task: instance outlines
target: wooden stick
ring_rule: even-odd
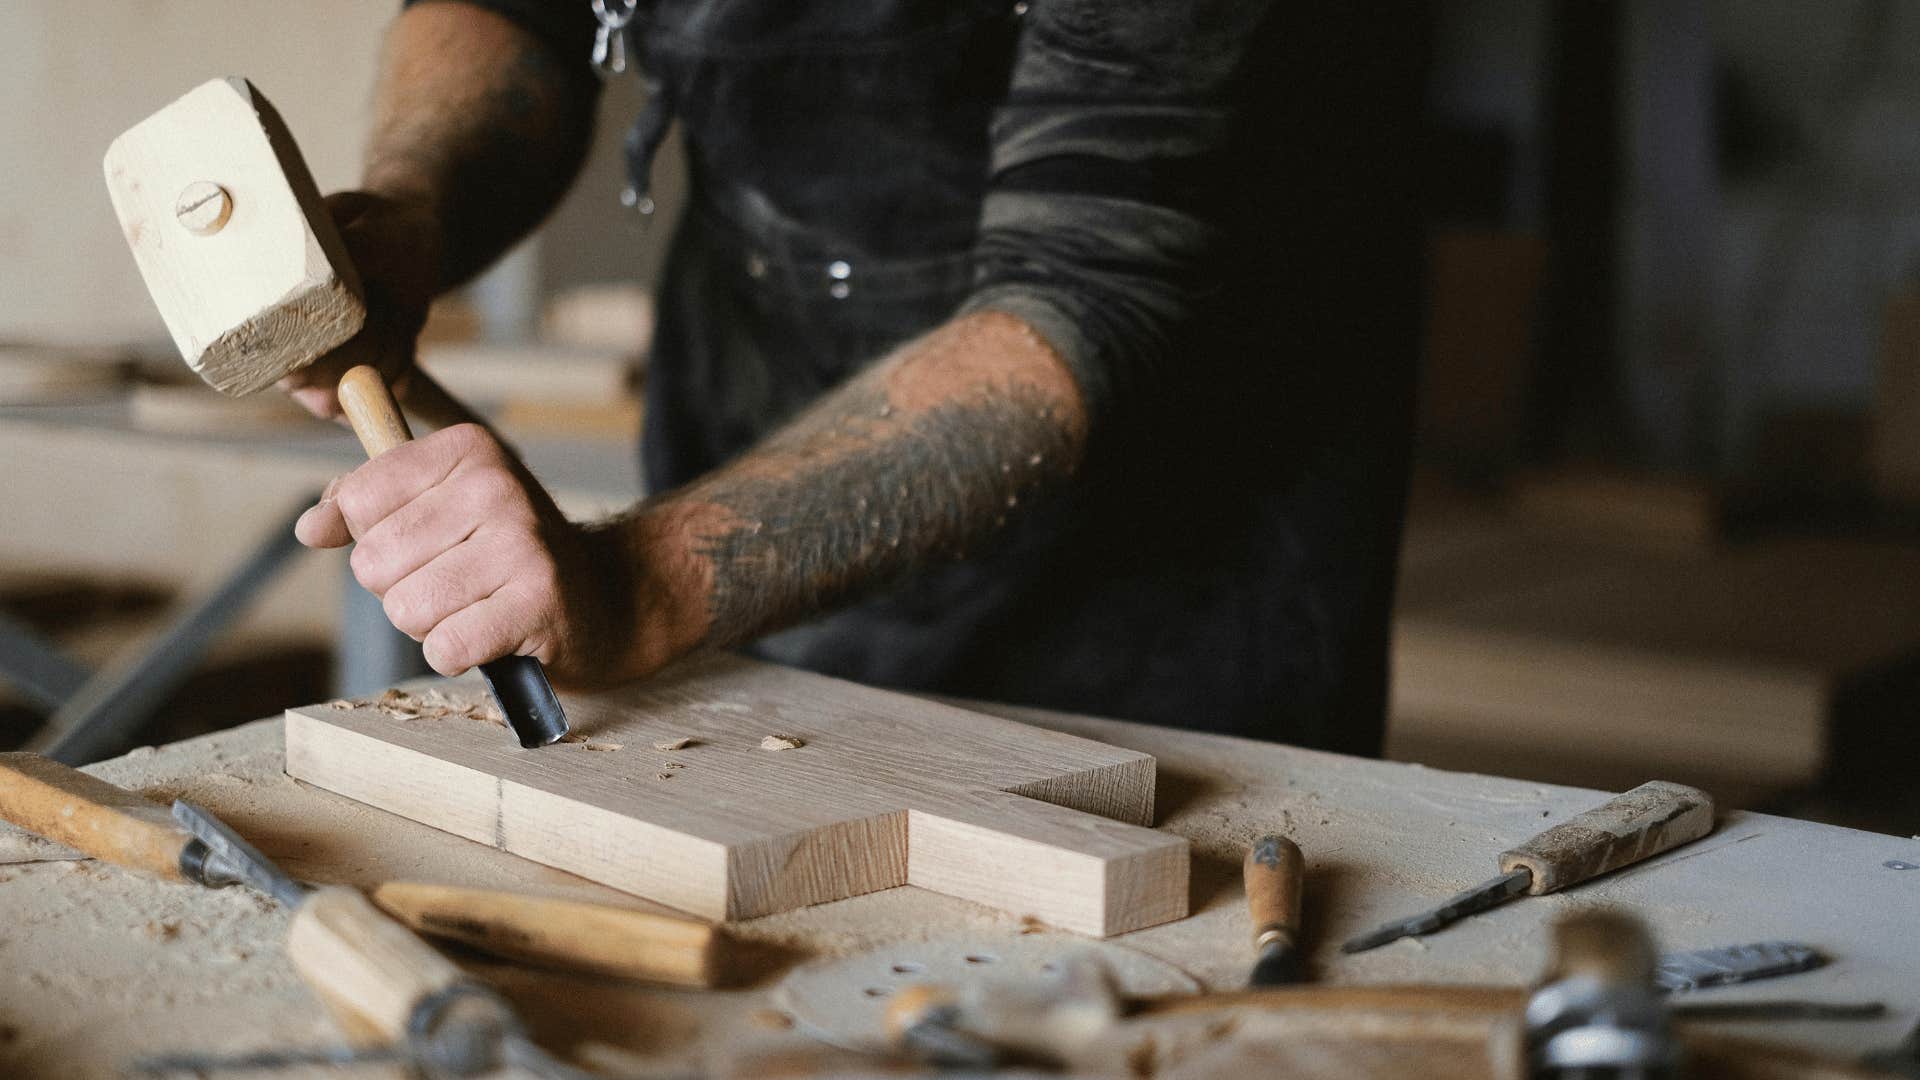
[[[341,376],[337,391],[341,407],[367,455],[371,459],[412,440],[412,434],[384,378],[376,368],[368,365],[357,365]]]
[[[701,988],[714,986],[720,977],[721,935],[716,928],[701,922],[607,905],[534,897],[504,892],[419,883],[386,883],[372,892],[372,902],[417,932],[457,941],[500,956],[642,981]]]
[[[166,806],[35,753],[15,752],[0,754],[0,817],[33,833],[114,864],[175,881],[186,881],[180,862],[181,852],[194,838],[171,819]]]

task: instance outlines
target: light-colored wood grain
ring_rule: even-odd
[[[360,891],[339,885],[318,889],[301,904],[288,930],[287,955],[301,975],[323,999],[381,1032],[390,1041],[404,1041],[413,1012],[424,999],[464,979],[459,969],[405,927],[378,909]]]
[[[104,169],[115,211],[148,288],[184,360],[213,387],[231,395],[258,391],[341,345],[359,331],[366,318],[360,284],[306,166],[279,116],[253,86],[241,78],[222,78],[204,83],[115,139],[105,156]],[[180,217],[182,194],[216,184],[231,200],[225,221],[215,230],[200,216]]]
[[[708,924],[627,908],[501,891],[414,882],[389,882],[376,887],[370,895],[376,906],[417,932],[460,942],[500,956],[579,971],[681,986],[710,987],[720,979],[720,933]]]
[[[184,880],[178,858],[191,837],[172,820],[165,805],[32,752],[0,753],[0,818],[39,836],[109,862],[177,881]]]
[[[412,433],[381,373],[369,365],[357,365],[343,374],[337,388],[338,402],[370,459],[412,440]]]
[[[499,728],[463,718],[395,720],[376,707],[294,709],[287,716],[288,774],[396,813],[710,919],[742,919],[913,882],[1090,934],[1112,934],[1181,917],[1187,902],[1187,842],[1144,827],[1152,821],[1153,763],[1146,755],[876,689],[729,656],[686,663],[640,686],[564,699],[579,741],[523,752]],[[759,744],[770,734],[794,735],[801,747],[771,752]],[[684,749],[661,751],[654,743],[691,738]],[[481,694],[478,684],[461,683],[448,692]]]

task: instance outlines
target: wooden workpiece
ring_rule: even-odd
[[[1353,933],[1436,902],[1487,875],[1489,855],[1599,803],[1600,793],[1290,749],[1282,746],[1028,710],[995,709],[1005,715],[1154,756],[1158,763],[1158,827],[1192,842],[1192,916],[1104,942],[1176,965],[1212,990],[1237,990],[1247,979],[1249,922],[1239,863],[1257,837],[1282,828],[1309,853],[1303,936],[1310,985],[1425,983],[1520,985],[1540,974],[1552,921],[1570,910],[1617,906],[1643,917],[1665,951],[1777,938],[1810,942],[1834,958],[1825,968],[1770,983],[1704,992],[1701,1001],[1792,996],[1830,1002],[1886,1000],[1891,1011],[1879,1021],[1696,1025],[1712,1032],[1783,1039],[1805,1049],[1847,1055],[1894,1042],[1915,1020],[1920,944],[1908,931],[1920,892],[1920,864],[1920,841],[1735,811],[1701,842],[1563,892],[1518,901],[1425,939],[1402,941],[1360,956],[1340,956],[1337,945]],[[0,1075],[106,1078],[136,1054],[182,1050],[235,1051],[330,1044],[341,1036],[284,956],[287,915],[239,889],[213,891],[153,881],[90,862],[0,866]],[[908,959],[929,936],[1028,942],[1049,935],[1011,914],[910,886],[731,924],[728,933],[765,957],[750,986],[722,992],[674,990],[467,956],[462,966],[503,991],[546,1044],[611,1073],[685,1073],[763,1052],[811,1053],[811,1045],[769,1001],[778,978],[803,959],[884,949]],[[286,778],[279,719],[106,762],[93,770],[119,785],[203,804],[300,877],[369,888],[400,878],[645,907],[627,895]],[[1321,1017],[1276,1024],[1311,1045]],[[1203,1041],[1219,1020],[1196,1014],[1191,1037]],[[554,749],[613,760],[635,751],[592,752],[565,743]],[[1063,956],[1086,939],[1053,934]]]
[[[1095,936],[1120,933],[1183,917],[1187,908],[1187,844],[1177,836],[1153,831],[1154,761],[1146,755],[800,671],[725,656],[687,663],[639,687],[566,700],[575,740],[524,752],[499,727],[458,710],[326,705],[290,710],[287,720],[288,773],[300,779],[431,825],[704,917],[748,918],[910,883]]]

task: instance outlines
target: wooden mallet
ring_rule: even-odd
[[[362,329],[367,317],[363,288],[296,144],[276,111],[250,83],[236,77],[206,82],[116,138],[105,156],[104,171],[115,211],[151,295],[186,363],[212,387],[231,396],[257,392],[342,347]],[[508,656],[480,666],[507,720],[524,748],[548,745],[568,732],[566,717],[539,663],[531,657]],[[370,367],[349,372],[363,389],[347,416],[370,457],[411,436],[380,374]],[[481,421],[417,368],[408,381],[409,407],[434,426]]]

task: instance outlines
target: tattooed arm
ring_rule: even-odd
[[[954,557],[1001,526],[1022,500],[1034,498],[1071,475],[1079,461],[1088,421],[1081,396],[1060,357],[1024,323],[1009,315],[989,312],[962,317],[906,346],[814,404],[788,426],[728,465],[642,508],[623,525],[634,541],[629,562],[680,567],[668,592],[684,594],[684,611],[667,613],[669,653],[695,643],[733,645],[824,611],[933,561]],[[642,670],[658,664],[644,640],[634,664]]]
[[[283,383],[304,406],[324,417],[339,412],[332,389],[347,366],[372,360],[404,391],[417,334],[433,297],[472,278],[545,217],[573,181],[589,143],[599,84],[586,67],[584,45],[577,56],[562,54],[559,44],[479,6],[436,0],[411,5],[395,20],[388,34],[374,105],[374,124],[360,190],[336,193],[327,202],[368,291],[369,328],[338,352]]]
[[[566,522],[533,479],[478,427],[453,427],[391,451],[336,482],[296,530],[304,543],[330,548],[358,539],[351,563],[358,580],[379,596],[396,627],[422,641],[433,668],[449,675],[508,653],[537,656],[566,685],[599,685],[637,678],[696,648],[736,644],[808,617],[959,551],[998,528],[1016,505],[1067,479],[1079,463],[1088,422],[1083,399],[1065,364],[1025,323],[1008,314],[984,312],[961,317],[891,355],[821,400],[765,442],[689,486],[654,499],[609,522],[584,527]]]

